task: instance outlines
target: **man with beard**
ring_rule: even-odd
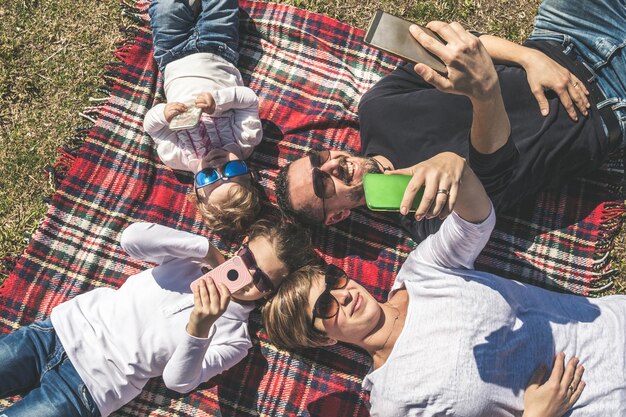
[[[622,141],[626,116],[626,86],[622,81],[626,76],[623,42],[626,37],[626,7],[622,0],[610,0],[588,3],[547,0],[541,6],[530,40],[522,46],[488,35],[478,38],[455,23],[431,22],[428,26],[447,43],[438,43],[415,26],[410,31],[423,46],[442,59],[448,68],[445,76],[422,64],[401,66],[382,79],[363,96],[359,105],[363,157],[330,150],[312,153],[283,168],[276,182],[277,201],[283,212],[301,221],[329,225],[347,218],[351,210],[364,204],[362,178],[366,172],[387,172],[414,176],[403,199],[400,222],[418,242],[436,231],[455,200],[459,179],[464,167],[450,153],[462,156],[481,180],[497,211],[505,211],[539,190],[558,185],[560,181],[596,169],[611,149]],[[405,216],[416,192],[415,185],[425,181],[440,184],[435,195],[427,195],[414,216]]]

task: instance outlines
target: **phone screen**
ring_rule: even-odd
[[[365,38],[365,43],[403,59],[417,63],[423,63],[429,66],[439,73],[447,74],[447,68],[441,59],[427,50],[409,33],[409,27],[415,23],[409,21],[387,13],[380,10],[378,10],[372,19],[368,28]],[[428,29],[420,26],[426,33],[432,36],[439,41],[445,43],[438,36]]]

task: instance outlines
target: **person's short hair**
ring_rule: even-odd
[[[305,224],[314,225],[322,223],[324,219],[318,217],[322,214],[310,204],[306,204],[298,210],[294,209],[289,193],[289,184],[288,173],[291,163],[281,168],[275,182],[275,193],[278,206],[283,216],[290,220]]]
[[[273,297],[263,306],[262,315],[265,329],[272,343],[282,349],[292,350],[320,346],[327,340],[326,334],[311,325],[311,316],[307,314],[310,292],[314,278],[325,272],[317,265],[307,265],[297,270],[286,280],[282,284]]]
[[[273,246],[277,257],[286,267],[290,275],[292,273],[302,266],[314,263],[319,262],[319,258],[313,249],[311,243],[311,237],[309,231],[296,224],[282,221],[273,217],[259,219],[249,228],[247,235],[250,240],[260,237],[265,237]]]
[[[218,205],[198,200],[197,196],[192,192],[188,195],[188,199],[197,207],[204,221],[211,230],[218,233],[223,233],[233,235],[242,233],[249,228],[256,218],[260,208],[260,201],[259,192],[255,184],[247,185],[235,183],[228,191],[229,198]]]

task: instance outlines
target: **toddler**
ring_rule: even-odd
[[[153,0],[149,7],[153,38],[155,59],[163,75],[166,103],[159,104],[148,111],[144,120],[144,129],[155,141],[159,158],[171,169],[189,171],[195,174],[194,190],[189,199],[197,205],[205,221],[214,231],[241,232],[253,222],[259,207],[259,196],[250,169],[243,160],[249,157],[262,138],[262,128],[258,113],[258,98],[252,90],[244,86],[241,75],[236,66],[238,58],[238,2],[234,0],[196,0],[191,6],[186,0]],[[194,107],[201,110],[199,122],[195,126],[176,130],[169,127],[175,117]]]

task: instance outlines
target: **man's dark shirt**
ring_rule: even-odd
[[[507,144],[492,155],[480,154],[471,147],[469,139],[472,117],[472,106],[468,97],[439,92],[414,72],[412,63],[398,68],[383,78],[361,98],[359,112],[362,148],[364,155],[383,155],[391,161],[396,169],[414,165],[444,151],[452,151],[468,159],[470,166],[481,180],[497,211],[507,210],[542,189],[557,186],[559,182],[595,169],[603,162],[608,151],[607,141],[600,117],[593,103],[588,118],[579,113],[578,123],[571,120],[556,94],[547,90],[550,112],[546,117],[541,115],[537,102],[530,90],[525,71],[520,67],[496,65],[505,106],[511,125],[511,135]],[[583,76],[576,73],[569,58],[544,42],[527,42],[526,45],[540,50],[583,80]],[[405,219],[403,224],[418,241],[437,230],[441,222],[435,221],[419,225]]]

